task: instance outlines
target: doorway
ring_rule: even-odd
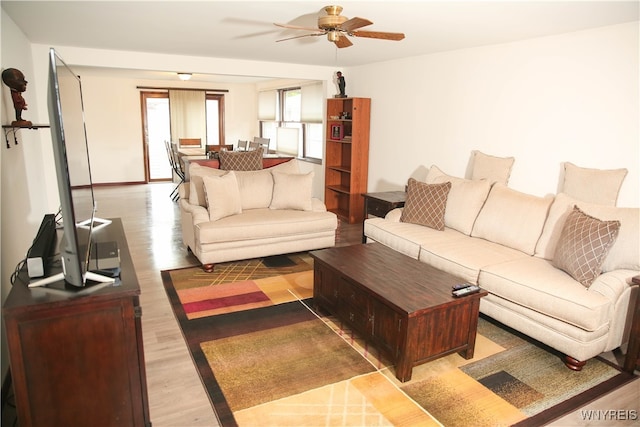
[[[145,178],[146,182],[160,181],[168,181],[172,180],[172,169],[170,165],[165,142],[171,140],[170,123],[169,96],[167,92],[141,92],[145,166]]]
[[[171,141],[171,120],[169,92],[162,92],[142,91],[141,96],[145,167],[145,182],[162,181],[169,181],[173,179],[173,172],[169,162],[165,141]],[[206,118],[206,141],[202,146],[204,155],[204,145],[214,145],[223,144],[225,140],[224,121],[225,110],[224,95],[207,93],[205,98]]]

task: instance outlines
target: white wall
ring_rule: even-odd
[[[349,69],[346,75],[350,96],[372,97],[372,117],[369,172],[369,192],[402,188],[409,177],[424,178],[428,169],[433,163],[451,175],[464,176],[471,153],[475,149],[498,156],[512,156],[516,158],[509,185],[518,190],[539,195],[556,192],[563,162],[568,161],[580,166],[606,169],[625,168],[629,170],[619,196],[619,206],[640,206],[640,166],[638,26],[637,22],[493,46],[447,52]]]
[[[1,301],[4,302],[11,288],[10,277],[18,263],[24,258],[33,238],[36,234],[45,213],[56,213],[48,210],[48,196],[44,189],[42,145],[49,137],[49,129],[35,130],[22,129],[17,132],[18,145],[14,145],[12,134],[10,137],[11,149],[6,149],[4,139],[0,148],[0,175],[1,191],[0,217],[1,257],[0,269]],[[31,121],[35,124],[48,123],[48,118],[40,115],[38,101],[36,94],[42,87],[42,83],[32,78],[34,67],[31,58],[31,48],[27,38],[3,10],[1,14],[1,69],[16,68],[22,71],[29,83],[23,95],[28,105],[28,110],[22,113],[23,119]],[[2,124],[7,124],[16,119],[12,101],[8,87],[2,83],[2,96],[0,106],[0,116]],[[0,333],[2,337],[1,370],[3,380],[8,370],[8,357],[3,325]]]
[[[165,87],[193,87],[211,89],[229,89],[225,96],[225,138],[227,144],[233,144],[239,139],[250,139],[259,134],[257,115],[257,84],[187,82],[160,80],[142,80],[105,73],[104,67],[113,68],[155,70],[171,72],[187,69],[194,73],[229,74],[243,76],[257,75],[276,79],[271,84],[280,87],[285,82],[308,80],[332,80],[334,68],[288,64],[281,64],[209,58],[86,49],[63,46],[55,48],[69,66],[81,73],[88,137],[91,154],[92,175],[95,183],[127,183],[144,181],[144,164],[139,90],[136,86]],[[32,53],[38,79],[46,82],[47,53],[50,47],[34,43]],[[320,165],[310,165],[309,168],[315,172],[314,187],[314,196],[323,198],[324,171]],[[52,167],[47,169],[49,192],[56,193],[55,172]],[[46,115],[46,91],[37,93],[43,103],[42,114]],[[45,159],[51,156],[45,153]]]
[[[103,72],[94,69],[82,68],[81,73],[87,130],[92,164],[92,176],[95,183],[127,183],[144,181],[144,163],[140,91],[137,87],[196,87],[206,89],[229,89],[225,95],[225,116],[226,144],[234,144],[239,138],[246,139],[257,135],[257,115],[254,101],[255,95],[255,84],[227,84],[198,82],[183,84],[169,82],[105,76]]]

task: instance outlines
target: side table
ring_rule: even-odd
[[[370,215],[379,217],[383,217],[390,211],[396,208],[403,207],[406,200],[406,191],[390,191],[384,192],[366,193],[362,195],[365,200],[365,204],[364,208],[365,214],[365,220]],[[364,228],[363,230],[362,243],[366,243],[366,238],[364,235]]]
[[[638,365],[640,365],[640,294],[638,294],[636,298],[635,307],[633,308],[634,312],[631,329],[627,352],[624,363],[624,370],[632,374]],[[632,283],[636,285],[640,285],[640,275],[632,277]]]

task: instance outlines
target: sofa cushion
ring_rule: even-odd
[[[422,225],[442,231],[445,225],[444,220],[447,199],[451,186],[450,182],[439,184],[430,184],[422,183],[412,178],[408,180],[407,197],[400,221]]]
[[[588,331],[595,331],[607,326],[612,303],[608,298],[597,292],[593,292],[583,286],[563,271],[554,267],[551,262],[537,257],[527,257],[502,263],[485,266],[480,273],[478,281],[479,286],[491,293],[535,311],[571,324]]]
[[[208,176],[222,176],[227,172],[216,168],[202,166],[196,163],[192,163],[189,167],[189,174],[190,178],[189,187],[189,203],[193,205],[199,205],[197,206],[207,207],[207,201],[204,188],[203,177]]]
[[[435,165],[430,168],[425,181],[429,184],[434,184],[447,182],[451,182],[452,186],[447,199],[444,221],[446,227],[450,227],[470,236],[475,220],[487,197],[491,188],[491,182],[485,179],[479,180],[469,180],[451,176],[444,173]]]
[[[209,216],[211,221],[215,221],[228,216],[238,214],[242,212],[241,203],[237,180],[234,172],[229,170],[225,175],[216,177],[206,176],[203,179],[208,205]]]
[[[601,267],[608,252],[618,234],[620,226],[620,221],[603,221],[585,214],[576,206],[568,216],[564,224],[556,250],[552,261],[554,266],[565,271],[584,286],[589,287],[593,281],[601,272]]]
[[[579,360],[585,361],[607,350],[606,346],[610,336],[611,321],[594,331],[588,331],[569,323],[533,310],[519,304],[490,293],[480,301],[480,312],[537,340],[542,342],[564,354]]]
[[[214,243],[221,243],[237,241],[247,241],[309,234],[328,231],[332,232],[336,230],[337,222],[335,214],[327,212],[288,210],[275,210],[267,208],[246,210],[239,214],[226,217],[214,222],[203,223],[198,225],[197,237],[199,246]]]
[[[625,208],[593,204],[580,201],[560,192],[556,197],[552,205],[540,239],[536,248],[536,256],[552,260],[565,221],[575,204],[587,214],[603,220],[619,220],[621,225],[618,236],[605,259],[601,270],[605,272],[621,269],[626,269],[640,271],[640,208]]]
[[[472,172],[471,177],[474,180],[485,179],[493,183],[495,182],[507,185],[515,159],[512,157],[499,157],[488,155],[476,150],[473,154]]]
[[[271,201],[273,190],[273,178],[271,172],[267,169],[253,171],[234,171],[237,179],[242,208],[243,209],[267,208]]]
[[[628,171],[624,168],[607,170],[601,169],[585,168],[577,166],[567,161],[564,165],[564,178],[561,192],[565,193],[579,200],[591,203],[612,206],[616,205],[617,200],[620,188]]]
[[[369,218],[364,221],[364,234],[370,239],[385,245],[405,255],[418,259],[420,250],[420,242],[424,235],[443,234],[431,228],[409,223],[399,222],[399,217],[403,209],[396,209],[387,214],[387,218]],[[388,220],[390,213],[394,213],[398,216],[398,220]]]
[[[290,209],[306,211],[312,210],[312,191],[314,171],[304,174],[292,174],[281,172],[276,170],[272,172],[274,182],[272,199],[269,206],[270,209]]]
[[[223,151],[219,152],[220,169],[225,170],[233,170],[244,171],[259,170],[263,168],[263,164],[262,160],[263,156],[263,152],[262,147],[253,151],[240,151],[236,152],[232,151]]]
[[[272,172],[277,171],[281,172],[286,173],[296,174],[301,173],[299,166],[299,161],[295,158],[279,164],[267,169]]]
[[[492,242],[483,239],[473,238],[456,231],[446,228],[443,238],[436,238],[424,239],[421,243],[419,260],[449,273],[461,277],[465,282],[476,283],[481,269],[488,265],[494,264],[527,257],[523,252]]]
[[[526,253],[530,255],[534,254],[537,242],[541,234],[547,215],[548,210],[554,198],[549,197],[539,197],[519,192],[509,188],[502,184],[496,183],[492,188],[487,199],[476,220],[471,236],[478,237],[495,242]]]
[[[296,158],[292,160],[279,164],[270,168],[257,171],[235,171],[240,189],[241,200],[243,209],[250,209],[264,207],[268,207],[271,201],[272,196],[273,182],[271,172],[276,170],[288,173],[299,173],[299,166]],[[189,203],[207,208],[207,204],[202,177],[205,176],[222,176],[228,171],[204,166],[195,163],[191,163],[189,168],[190,182],[186,183],[189,187]]]

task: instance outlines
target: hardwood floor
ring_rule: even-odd
[[[151,418],[154,427],[173,426],[216,426],[217,421],[211,405],[201,383],[167,299],[160,276],[161,270],[198,265],[197,260],[182,246],[178,205],[168,197],[174,186],[166,182],[157,184],[105,187],[96,188],[96,194],[99,218],[121,217],[142,291],[141,298],[143,331]],[[586,409],[601,411],[593,416],[605,417],[604,411],[636,411],[636,421],[611,419],[610,413],[608,421],[586,422],[582,411],[578,410],[553,423],[556,426],[581,425],[609,425],[614,426],[637,425],[640,397],[640,380],[636,380],[588,405]],[[362,225],[349,225],[341,224],[337,234],[338,245],[361,243]]]

